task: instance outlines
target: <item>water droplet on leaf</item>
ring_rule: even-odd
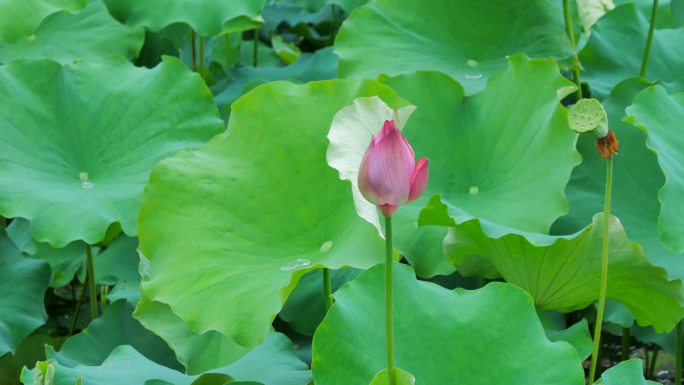
[[[465,78],[469,80],[476,80],[481,78],[484,76],[481,74],[465,74]]]
[[[473,68],[478,66],[478,62],[476,60],[470,59],[466,62],[469,67]]]
[[[479,193],[479,187],[477,186],[471,186],[469,189],[469,194],[474,195]]]
[[[333,243],[332,241],[326,241],[320,246],[320,250],[321,252],[325,252],[329,251],[332,247]]]
[[[280,267],[281,272],[290,272],[311,266],[311,262],[310,261],[306,259],[298,258]]]

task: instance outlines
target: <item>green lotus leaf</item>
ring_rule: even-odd
[[[545,233],[555,219],[567,211],[567,203],[562,193],[572,169],[580,160],[573,146],[576,136],[567,126],[565,109],[557,101],[574,90],[572,84],[560,76],[557,66],[551,61],[512,56],[507,71],[492,78],[484,92],[464,99],[460,85],[443,73],[419,72],[388,79],[386,83],[418,108],[406,123],[404,133],[418,157],[427,156],[430,160],[430,179],[423,197],[397,211],[394,217],[396,233],[395,246],[414,265],[420,277],[452,273],[438,246],[446,231],[442,228],[417,227],[416,220],[421,209],[432,194],[444,193],[450,208],[457,205],[473,214],[511,227]],[[361,138],[358,124],[348,124],[334,129],[341,150],[336,152],[340,155],[328,160],[347,179],[356,181],[354,164],[358,164],[370,140],[367,132],[362,136],[368,140],[350,140],[347,136]],[[377,212],[371,207],[356,207],[360,215],[377,224]],[[369,118],[359,111],[354,118],[351,108],[349,121]],[[331,150],[335,149],[334,136],[331,140]],[[360,197],[356,202],[362,206],[365,201]],[[536,138],[532,142],[521,138]]]
[[[190,376],[153,362],[129,345],[122,345],[115,348],[101,365],[82,365],[77,362],[62,362],[55,352],[48,350],[48,361],[55,364],[55,385],[72,385],[81,377],[87,385],[124,385],[154,383],[153,380],[163,381],[175,385],[190,385],[202,375]],[[213,370],[208,373],[224,374],[239,381],[244,381],[247,385],[253,381],[267,385],[305,385],[311,380],[311,375],[305,363],[298,359],[291,342],[282,334],[274,333],[269,336],[264,344],[253,350],[240,360],[228,366]],[[22,375],[22,382],[27,385],[32,385],[37,371],[24,368]]]
[[[79,12],[86,6],[87,0],[7,0],[0,3],[0,41],[3,41],[12,43],[32,33],[46,16],[60,11]]]
[[[257,28],[264,22],[259,15],[266,0],[244,0],[227,2],[220,0],[158,0],[153,2],[133,0],[104,0],[112,16],[125,24],[135,26],[143,26],[153,31],[158,31],[173,24],[181,23],[187,25],[194,30],[201,36],[216,36],[226,33],[237,32]]]
[[[31,220],[33,239],[61,247],[77,239],[93,244],[103,239],[111,224],[118,222],[127,235],[136,235],[135,221],[141,194],[153,165],[181,149],[198,146],[224,129],[209,91],[198,76],[192,73],[178,60],[166,57],[163,63],[153,69],[137,68],[120,58],[96,63],[81,62],[67,65],[46,61],[16,61],[0,67],[0,127],[0,213],[4,217],[21,217]]]
[[[395,264],[394,306],[395,322],[395,366],[414,375],[418,384],[549,384],[583,385],[583,372],[577,352],[566,342],[549,342],[535,311],[532,300],[524,291],[512,285],[500,283],[491,283],[479,290],[471,291],[460,289],[451,291],[434,284],[416,280],[413,271],[406,265]],[[384,264],[371,268],[340,289],[335,296],[336,301],[314,336],[312,369],[316,385],[368,384],[377,373],[386,367],[384,319],[384,281]]]
[[[250,349],[239,345],[233,340],[215,331],[208,331],[204,333],[196,333],[189,329],[187,325],[171,311],[168,305],[143,298],[137,305],[134,316],[142,325],[165,340],[174,351],[179,362],[183,364],[188,374],[199,374],[209,370],[231,364],[246,354]]]
[[[267,82],[279,80],[285,80],[297,83],[304,83],[315,80],[328,80],[336,77],[338,59],[329,48],[319,50],[312,54],[305,53],[295,62],[287,66],[262,66],[257,67],[237,66],[230,71],[227,78],[212,87],[216,103],[224,116],[229,116],[231,104],[241,96],[252,89]]]
[[[0,234],[0,315],[0,357],[9,352],[13,352],[20,342],[34,330],[46,321],[47,315],[43,302],[45,293],[49,285],[50,279],[50,270],[48,265],[44,262],[22,257],[19,251],[14,246],[3,230]]]
[[[561,3],[538,0],[527,2],[523,8],[518,3],[502,0],[489,1],[486,8],[478,2],[441,0],[426,7],[424,2],[419,0],[380,0],[371,2],[356,9],[343,24],[335,41],[335,51],[340,57],[340,76],[345,77],[376,77],[382,74],[391,76],[409,73],[419,70],[432,70],[445,72],[460,82],[468,95],[484,88],[490,75],[505,69],[507,55],[523,53],[533,57],[551,57],[562,58],[570,55],[569,44],[563,22]]]
[[[593,26],[592,34],[586,45],[579,54],[582,65],[585,69],[582,73],[582,80],[589,82],[593,97],[601,99],[605,98],[613,87],[626,78],[639,75],[643,53],[648,33],[649,19],[644,15],[638,12],[635,5],[631,3],[619,6],[607,13]],[[653,80],[672,81],[684,76],[684,30],[678,29],[655,30],[646,74],[646,78]],[[628,40],[630,44],[623,44]]]
[[[684,124],[684,93],[677,93],[670,95],[660,86],[645,89],[635,97],[633,104],[626,109],[629,121],[641,128],[647,135],[646,146],[657,155],[658,162],[665,176],[665,182],[659,192],[658,197],[661,207],[658,226],[663,243],[671,250],[676,253],[684,253],[684,206],[680,200],[684,194],[684,171],[681,166],[684,161],[684,139],[681,134]]]
[[[323,286],[323,272],[320,268],[310,272],[303,276],[281,311],[278,316],[288,323],[291,328],[298,333],[303,335],[312,336],[320,323],[323,319],[326,313],[325,308]],[[356,277],[360,272],[360,270],[347,268],[330,271],[332,291],[335,291],[344,284]]]
[[[626,361],[621,362],[605,371],[602,376],[595,384],[600,385],[660,385],[656,382],[645,380],[644,375],[643,363],[641,359],[631,359]]]
[[[125,301],[118,301],[108,305],[101,317],[91,322],[85,330],[67,339],[63,344],[60,350],[52,355],[59,362],[67,366],[86,365],[93,366],[102,364],[117,346],[124,345],[130,345],[148,359],[164,366],[178,370],[183,369],[175,358],[173,351],[158,337],[146,329],[132,317],[133,307]]]
[[[583,319],[579,322],[578,322],[566,329],[560,330],[546,330],[546,335],[552,342],[561,341],[567,342],[573,346],[577,352],[581,360],[587,359],[592,352],[593,342],[589,330],[588,324],[586,319]]]
[[[336,80],[297,85],[285,82],[273,82],[254,89],[234,103],[228,130],[197,151],[181,153],[157,164],[144,194],[139,219],[141,252],[150,260],[143,272],[142,290],[148,299],[167,304],[194,332],[218,331],[246,347],[258,345],[269,332],[270,325],[303,274],[310,269],[324,266],[335,269],[345,266],[365,268],[379,261],[384,254],[383,242],[376,229],[356,215],[350,185],[326,164],[327,133],[335,113],[358,97],[377,95],[395,107],[408,104],[386,86],[373,81],[346,81]]]
[[[461,87],[444,74],[423,72],[391,78],[385,82],[418,108],[403,130],[418,156],[427,156],[430,160],[430,180],[423,197],[408,206],[400,208],[395,215],[397,224],[396,247],[415,265],[419,276],[439,271],[448,273],[441,250],[437,249],[446,231],[441,228],[416,228],[418,213],[432,195],[442,193],[450,209],[454,212],[463,209],[474,215],[511,227],[536,232],[546,232],[555,219],[567,211],[567,203],[562,193],[572,169],[580,160],[574,148],[575,135],[567,126],[565,109],[557,101],[573,90],[572,84],[560,76],[558,68],[551,61],[512,56],[507,71],[493,77],[483,92],[464,99]]]
[[[557,237],[523,233],[492,236],[477,220],[473,219],[454,224],[445,240],[445,254],[463,275],[487,274],[492,266],[508,282],[523,288],[533,296],[536,305],[542,308],[566,311],[581,309],[597,300],[600,282],[603,221],[603,214],[596,214],[591,225],[580,232],[570,236]],[[652,325],[659,331],[669,331],[684,315],[684,310],[680,305],[682,301],[682,287],[680,281],[669,281],[665,270],[651,265],[643,254],[641,246],[629,241],[618,219],[613,216],[610,221],[610,245],[607,298],[618,300],[630,309],[640,325]],[[485,258],[488,263],[483,264],[485,271],[474,261]],[[461,261],[467,262],[461,267]]]
[[[680,0],[672,0],[670,4],[671,8],[671,11],[673,19],[672,26],[676,28],[684,27],[684,1]]]
[[[651,263],[666,268],[669,277],[684,280],[684,264],[680,263],[684,255],[673,253],[661,242],[658,230],[658,219],[661,208],[658,202],[658,191],[665,182],[665,178],[654,153],[645,146],[646,136],[641,130],[622,121],[625,114],[625,108],[630,105],[637,94],[651,84],[645,80],[640,78],[630,78],[617,85],[603,103],[609,118],[609,126],[615,133],[620,143],[620,151],[614,160],[612,199],[612,212],[619,217],[630,238],[643,246],[645,255]],[[566,192],[571,205],[571,212],[566,216],[559,219],[554,225],[553,232],[559,234],[566,234],[578,231],[590,221],[593,214],[603,210],[606,165],[604,160],[597,154],[594,137],[585,135],[579,137],[578,148],[583,157],[583,163],[574,170]]]
[[[122,25],[111,17],[101,0],[90,0],[82,12],[75,14],[61,12],[48,16],[36,31],[30,36],[11,44],[4,44],[0,42],[0,61],[5,63],[20,59],[50,59],[63,63],[69,63],[80,60],[94,60],[119,55],[129,58],[135,58],[140,50],[144,40],[144,32],[142,28],[132,28]]]

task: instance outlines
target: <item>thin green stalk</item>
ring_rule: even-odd
[[[199,37],[199,55],[198,66],[200,75],[204,76],[205,60],[205,38],[203,37]]]
[[[73,334],[79,318],[81,306],[83,301],[85,297],[86,287],[88,284],[89,278],[87,275],[85,281],[74,312],[74,313],[72,317],[72,322],[69,331],[68,336],[74,335]]]
[[[605,193],[604,202],[604,215],[601,266],[601,279],[598,306],[594,332],[594,337],[590,370],[588,384],[590,385],[594,383],[598,358],[598,353],[600,345],[600,340],[606,297],[608,274],[609,231],[611,203],[613,165],[613,159],[611,158],[606,161],[607,167]]]
[[[231,34],[229,33],[224,34],[224,38],[226,46],[226,66],[229,67],[231,66],[232,56],[231,37],[230,39]]]
[[[190,38],[191,42],[191,68],[193,72],[197,72],[197,67],[196,46],[196,40],[195,31],[191,29],[191,34]]]
[[[659,348],[658,346],[654,344],[653,348],[654,347],[649,368],[648,369],[647,377],[650,378],[654,378],[655,370],[657,362],[659,352]]]
[[[89,300],[91,312],[91,318],[92,320],[96,319],[98,315],[97,292],[94,271],[92,247],[90,244],[86,244],[87,256],[87,272],[89,279],[88,278],[89,296]]]
[[[258,67],[258,53],[259,33],[259,29],[254,30],[254,35],[253,56],[253,67]]]
[[[101,285],[100,288],[100,301],[103,314],[105,310],[108,303],[107,294],[108,296],[109,287],[105,285]]]
[[[578,88],[577,93],[577,100],[582,99],[582,93],[580,73],[580,63],[579,58],[577,52],[575,38],[573,29],[572,18],[569,5],[569,0],[563,0],[563,10],[566,29],[567,34],[571,44],[572,52],[572,62],[573,80],[576,84]]]
[[[675,381],[675,385],[681,385],[682,381],[682,322],[681,320],[676,326],[675,339],[675,375],[674,377]]]
[[[650,24],[647,39],[645,48],[642,59],[640,71],[640,76],[645,78],[647,69],[650,53],[654,32],[656,21],[657,12],[658,4],[658,0],[653,0],[653,6],[651,14]]]
[[[324,267],[323,272],[323,276],[324,298],[325,308],[326,312],[331,308],[333,303],[332,296],[332,287],[331,282],[330,269]]]
[[[630,355],[631,336],[630,329],[631,328],[623,328],[622,332],[621,351],[621,361],[625,361],[629,359]]]
[[[385,218],[386,257],[385,265],[386,275],[385,284],[386,288],[386,328],[387,350],[387,366],[389,381],[389,385],[395,385],[396,381],[395,376],[394,364],[393,331],[393,258],[392,235],[392,223],[391,216]]]

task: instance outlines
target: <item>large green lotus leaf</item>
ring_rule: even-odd
[[[152,380],[160,380],[175,385],[189,385],[201,377],[200,375],[190,376],[151,361],[129,345],[122,345],[115,348],[101,365],[82,365],[77,362],[62,362],[54,351],[48,351],[48,359],[54,361],[56,368],[55,385],[74,385],[78,378],[82,378],[84,384],[93,385],[142,385]],[[311,374],[306,365],[298,359],[292,344],[283,334],[274,333],[269,336],[264,344],[254,349],[240,360],[230,365],[207,372],[225,374],[239,381],[254,381],[267,385],[307,385],[311,378]],[[35,370],[23,369],[22,380],[25,385],[33,384]]]
[[[463,209],[478,217],[484,218],[509,227],[538,232],[547,232],[552,222],[568,210],[563,191],[572,169],[580,160],[574,147],[575,135],[567,126],[565,109],[557,101],[573,90],[572,84],[560,76],[557,66],[549,60],[528,59],[521,55],[512,56],[507,71],[490,78],[486,91],[464,99],[461,87],[444,74],[423,72],[388,79],[387,84],[418,108],[406,125],[405,134],[418,156],[430,157],[430,180],[423,197],[408,206],[400,208],[395,216],[398,224],[397,248],[412,261],[424,259],[427,266],[437,266],[445,260],[439,250],[425,253],[425,246],[437,247],[445,229],[416,229],[418,213],[432,195],[442,193],[451,213]],[[422,276],[426,268],[417,263],[418,274]]]
[[[681,132],[684,128],[684,93],[677,93],[669,95],[663,87],[657,86],[644,90],[635,97],[633,104],[626,109],[629,121],[641,128],[647,135],[646,146],[657,155],[658,162],[665,176],[665,182],[659,192],[658,197],[661,207],[658,226],[663,243],[676,253],[684,253],[684,206],[681,201],[684,194],[684,170],[682,166],[684,162],[684,137]]]
[[[375,77],[382,74],[392,76],[422,70],[432,70],[444,72],[460,81],[468,95],[483,89],[489,76],[505,68],[507,55],[523,53],[533,57],[553,57],[560,58],[569,56],[569,44],[563,22],[563,15],[560,2],[541,0],[528,1],[523,8],[519,3],[503,0],[488,1],[485,8],[481,3],[464,0],[441,0],[426,6],[422,0],[376,0],[356,9],[343,24],[335,43],[335,51],[340,57],[340,75],[344,77]]]
[[[582,80],[589,82],[593,97],[603,98],[607,96],[612,88],[621,81],[626,78],[639,75],[643,53],[648,33],[649,19],[637,10],[635,4],[623,4],[610,11],[593,26],[592,34],[584,48],[579,55],[583,67]],[[652,44],[646,77],[652,80],[672,81],[684,76],[684,29],[664,29],[655,31]],[[629,40],[629,44],[623,43]]]
[[[234,1],[212,0],[162,0],[150,1],[128,0],[104,0],[111,14],[117,19],[126,24],[134,26],[143,26],[153,31],[158,31],[170,25],[179,23],[186,24],[201,36],[216,36],[224,33],[237,32],[257,28],[263,23],[259,15],[266,0],[246,0]]]
[[[671,11],[673,20],[672,23],[674,28],[684,27],[684,0],[672,0],[670,5],[671,7]]]
[[[68,66],[46,61],[19,61],[0,67],[0,135],[4,139],[0,143],[0,215],[7,217],[22,217],[31,220],[34,239],[60,247],[79,239],[91,243],[102,241],[110,224],[118,222],[127,235],[136,235],[135,221],[142,191],[154,164],[184,148],[198,146],[224,129],[209,91],[198,76],[192,73],[178,60],[166,57],[163,63],[153,69],[137,68],[122,59],[115,59],[94,63],[79,62]]]
[[[583,385],[583,372],[578,354],[572,346],[564,342],[551,343],[547,338],[535,311],[532,299],[522,290],[512,285],[493,282],[478,290],[468,291],[461,289],[451,291],[434,284],[416,280],[413,271],[406,265],[395,264],[394,307],[395,358],[396,366],[415,376],[417,384],[548,384]],[[377,373],[386,367],[384,315],[384,265],[380,264],[363,273],[336,293],[336,302],[314,335],[312,368],[315,383],[319,385],[368,384]]]
[[[3,230],[0,234],[0,356],[13,351],[24,338],[47,320],[47,314],[43,302],[45,293],[50,283],[50,268],[45,262],[22,257],[18,249],[16,249]]]
[[[196,333],[189,329],[187,325],[171,311],[168,305],[143,298],[137,305],[134,316],[142,325],[165,340],[174,351],[179,362],[184,365],[188,374],[199,374],[209,370],[227,365],[235,361],[247,353],[250,349],[239,345],[233,340],[215,331],[208,331],[204,333]]]
[[[394,106],[407,105],[390,88],[373,81],[346,81],[336,80],[297,85],[285,82],[273,82],[254,89],[234,103],[228,130],[195,152],[184,152],[159,163],[153,172],[144,194],[139,219],[141,252],[150,260],[144,272],[142,285],[145,296],[151,300],[165,303],[195,332],[217,331],[248,347],[259,344],[269,331],[270,324],[301,277],[308,269],[325,266],[334,269],[346,266],[365,268],[380,260],[384,252],[383,242],[375,228],[356,215],[350,185],[338,178],[337,172],[326,164],[327,133],[335,113],[358,97],[378,95]]]
[[[596,214],[591,225],[574,235],[557,237],[534,234],[508,234],[501,237],[491,236],[476,219],[454,224],[445,240],[445,254],[461,273],[467,275],[485,273],[474,260],[486,259],[485,268],[493,267],[508,282],[523,288],[532,295],[537,306],[546,309],[569,311],[583,308],[597,300],[600,282],[603,221],[603,214]],[[618,219],[612,216],[610,222],[610,244],[607,298],[618,300],[629,308],[640,325],[653,325],[658,331],[669,331],[684,315],[684,310],[680,305],[682,301],[682,287],[680,281],[669,281],[665,270],[651,265],[643,254],[642,248],[628,239]],[[461,261],[467,262],[461,267]]]
[[[665,182],[665,178],[660,168],[656,155],[645,146],[646,136],[641,130],[622,121],[625,114],[625,107],[629,106],[637,94],[651,84],[645,80],[640,78],[630,78],[618,84],[603,103],[609,119],[609,125],[615,132],[620,142],[620,152],[615,158],[613,167],[612,212],[619,217],[630,238],[643,246],[646,257],[654,264],[665,268],[670,278],[684,280],[684,254],[677,255],[666,248],[661,241],[658,231],[658,219],[660,208],[658,201],[658,191]],[[602,210],[605,182],[606,162],[597,154],[594,137],[590,135],[581,135],[577,146],[583,157],[583,163],[574,170],[566,192],[571,205],[571,212],[554,224],[553,233],[566,234],[578,231],[590,221],[593,214]]]
[[[645,380],[644,376],[643,361],[640,359],[631,359],[626,361],[621,362],[605,371],[602,376],[595,384],[600,385],[660,385],[656,382]]]
[[[83,11],[77,14],[61,12],[48,16],[34,33],[28,37],[11,44],[4,44],[0,42],[0,61],[5,63],[20,59],[50,59],[63,63],[68,63],[79,60],[91,60],[109,57],[117,54],[129,58],[135,58],[140,50],[144,40],[144,30],[140,28],[133,28],[122,25],[111,17],[101,0],[90,0],[88,4]]]
[[[101,317],[91,322],[85,330],[67,339],[58,352],[53,357],[63,364],[71,366],[82,365],[99,365],[103,363],[115,348],[121,345],[130,345],[139,352],[149,359],[157,363],[171,368],[182,369],[181,365],[176,361],[173,351],[158,337],[146,329],[132,317],[133,307],[125,301],[118,301],[108,305]]]
[[[14,42],[32,33],[40,24],[45,17],[51,14],[62,11],[76,12],[80,11],[86,6],[87,0],[5,0],[0,3],[0,41],[10,42]]]

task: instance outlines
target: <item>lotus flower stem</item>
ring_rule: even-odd
[[[97,291],[95,279],[92,248],[91,244],[86,244],[87,258],[87,274],[89,278],[88,280],[89,294],[89,298],[91,313],[91,319],[94,320],[98,317]]]
[[[645,77],[647,69],[650,53],[654,32],[656,21],[658,4],[658,0],[653,0],[653,6],[651,14],[650,24],[648,34],[644,51],[641,64],[640,73],[640,77]]]
[[[253,56],[253,67],[258,67],[258,53],[259,33],[260,29],[255,29],[254,31],[254,35]]]
[[[386,328],[387,350],[387,366],[389,381],[389,385],[395,385],[394,355],[393,332],[393,267],[392,224],[391,216],[386,216],[385,219],[386,256],[385,266],[386,268]]]
[[[191,68],[193,72],[197,72],[197,64],[196,45],[195,41],[196,39],[196,35],[194,29],[191,29],[190,41],[191,43]]]
[[[68,336],[71,336],[75,330],[79,318],[81,306],[85,297],[86,287],[90,279],[87,275],[77,303],[72,317],[72,322],[69,331]]]
[[[575,38],[573,29],[572,18],[569,6],[569,0],[563,0],[563,10],[565,22],[566,30],[571,44],[572,54],[572,62],[573,80],[576,84],[578,88],[577,93],[577,100],[582,99],[582,93],[580,73],[580,63],[579,58],[577,52]]]
[[[205,38],[201,36],[199,38],[199,53],[198,68],[201,76],[204,77],[205,59]]]
[[[588,384],[590,385],[594,383],[598,358],[602,325],[606,298],[608,274],[609,235],[612,185],[613,161],[612,157],[606,160],[607,167],[606,180],[604,203],[604,215],[601,264],[601,279],[598,306],[594,332],[592,355]]]
[[[676,385],[681,385],[682,381],[682,322],[680,321],[677,325],[675,331],[675,373],[674,377]]]
[[[331,282],[330,269],[324,267],[323,272],[323,276],[324,298],[325,308],[326,312],[331,308],[333,303],[332,296],[332,287]]]
[[[625,361],[629,359],[630,353],[630,347],[631,341],[630,328],[623,328],[622,334],[621,349],[621,361]]]

